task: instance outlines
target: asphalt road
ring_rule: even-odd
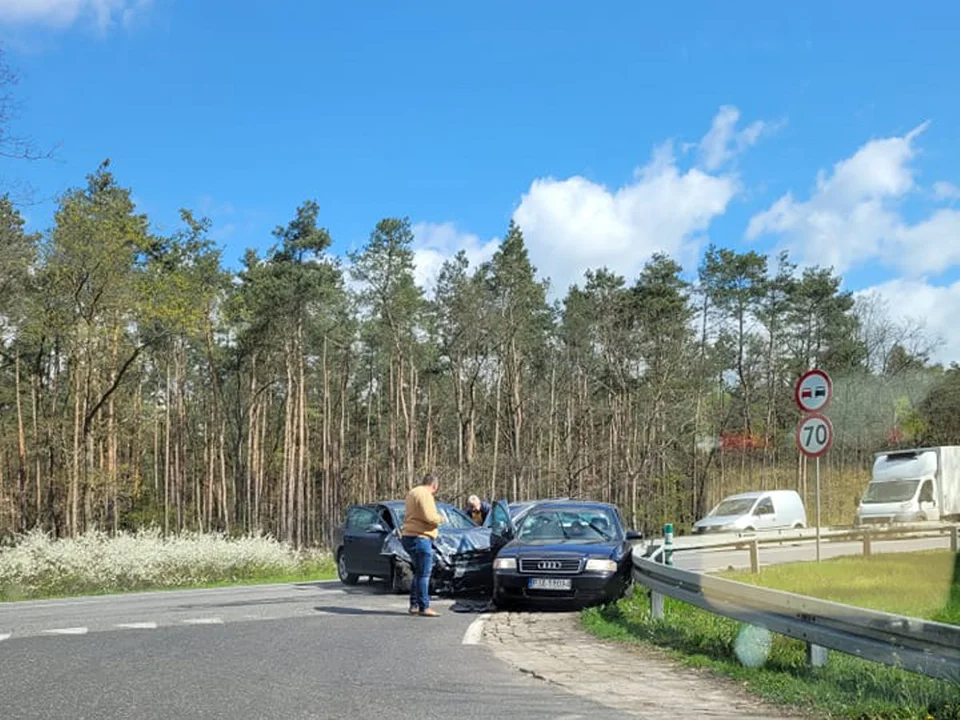
[[[63,718],[109,720],[116,718],[353,718],[392,717],[447,718],[617,718],[620,713],[510,669],[482,645],[463,643],[469,626],[478,616],[448,612],[450,600],[435,602],[444,615],[434,619],[407,616],[405,597],[385,593],[379,584],[345,588],[334,582],[168,592],[80,599],[0,604],[0,716],[6,720]]]
[[[475,633],[467,631],[477,616],[449,612],[450,600],[436,601],[444,616],[434,619],[407,616],[405,597],[386,593],[381,584],[362,584],[348,589],[335,581],[0,604],[0,719],[202,718],[369,718],[382,716],[432,718],[623,718],[623,714],[511,669],[481,644],[465,644]],[[750,566],[747,550],[720,550],[675,553],[676,566],[707,571]],[[814,559],[813,544],[787,544],[760,548],[761,565]],[[874,553],[950,547],[948,537],[874,543]],[[862,553],[862,543],[823,542],[822,558]]]

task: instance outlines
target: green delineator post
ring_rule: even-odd
[[[664,556],[665,564],[672,565],[673,541],[674,528],[672,523],[666,523],[664,527]]]

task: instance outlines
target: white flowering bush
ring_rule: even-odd
[[[20,537],[12,547],[0,548],[0,597],[11,598],[61,594],[122,591],[148,588],[177,587],[285,576],[318,574],[331,571],[333,565],[329,554],[316,551],[299,551],[268,536],[260,535],[232,538],[219,534],[186,533],[165,538],[159,529],[152,528],[113,536],[94,530],[73,539],[54,539],[42,532],[35,531]]]

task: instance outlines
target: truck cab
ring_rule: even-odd
[[[953,513],[955,503],[949,502],[955,494],[958,455],[953,447],[925,448],[876,454],[872,477],[861,498],[855,516],[855,525],[904,523],[940,520]]]

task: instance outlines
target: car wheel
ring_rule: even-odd
[[[400,594],[409,593],[411,588],[412,580],[412,574],[406,566],[394,560],[391,564],[390,588],[393,593]]]
[[[359,575],[348,573],[346,567],[344,554],[344,550],[342,548],[337,555],[337,569],[339,578],[342,583],[346,585],[355,585],[359,579]]]
[[[804,529],[805,525],[801,522],[797,522],[793,524],[793,529],[798,529],[796,530]]]

